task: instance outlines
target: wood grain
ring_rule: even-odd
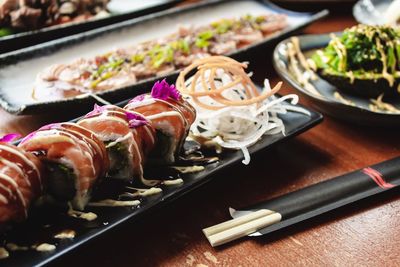
[[[212,248],[202,233],[202,229],[229,219],[228,207],[232,206],[237,208],[265,200],[350,171],[400,155],[399,134],[394,130],[377,129],[366,127],[359,127],[327,117],[321,125],[298,137],[271,150],[262,152],[253,156],[250,166],[238,165],[215,176],[212,182],[174,202],[146,216],[136,223],[132,224],[127,223],[122,227],[86,245],[55,262],[52,266],[69,266],[74,263],[84,266],[267,266],[398,266],[400,259],[400,202],[399,189],[340,209],[303,223],[260,238],[246,238],[218,248]],[[69,114],[21,117],[11,116],[0,110],[0,131],[28,133],[41,125],[66,118]],[[321,33],[341,30],[356,23],[349,14],[336,14],[307,28],[305,33]],[[279,80],[271,65],[271,48],[262,50],[258,55],[249,58],[257,81],[261,82],[263,77],[270,77],[273,84]],[[283,93],[295,92],[289,85],[284,85]],[[307,101],[301,102],[309,106]]]

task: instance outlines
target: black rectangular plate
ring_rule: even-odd
[[[49,112],[67,112],[71,109],[81,109],[93,105],[95,101],[92,97],[66,99],[48,102],[34,102],[30,97],[36,75],[41,68],[52,64],[65,62],[85,55],[81,53],[93,53],[101,48],[96,44],[101,44],[102,50],[105,45],[109,47],[115,46],[116,41],[125,43],[132,40],[125,37],[131,33],[137,33],[132,38],[143,38],[151,32],[161,34],[160,29],[175,30],[178,23],[190,23],[197,18],[198,22],[207,19],[213,19],[210,13],[206,16],[202,16],[205,12],[217,12],[213,16],[223,18],[234,16],[229,13],[224,13],[227,7],[241,15],[254,11],[261,12],[260,8],[270,12],[287,14],[290,26],[283,31],[265,39],[261,42],[248,46],[229,55],[235,58],[243,58],[247,52],[255,51],[263,53],[268,52],[265,46],[274,44],[279,40],[305,27],[314,21],[325,16],[329,13],[325,10],[315,14],[292,12],[278,7],[267,1],[256,0],[250,1],[214,1],[176,8],[113,25],[53,41],[40,45],[5,54],[0,56],[0,104],[7,112],[18,114],[29,114]],[[143,93],[157,80],[165,77],[157,77],[140,81],[136,84],[99,93],[100,96],[114,103],[135,95]],[[176,71],[166,76],[168,82],[173,82],[180,71]],[[241,6],[247,6],[249,10],[242,10]],[[168,25],[175,25],[171,29]],[[62,62],[56,60],[64,59]]]
[[[35,213],[25,222],[9,232],[6,236],[8,242],[13,242],[19,245],[31,245],[36,242],[40,243],[45,242],[52,244],[56,244],[56,250],[52,252],[38,252],[31,250],[27,251],[11,252],[9,259],[0,260],[0,266],[42,266],[78,247],[128,220],[131,224],[142,215],[172,201],[211,180],[216,172],[223,170],[234,164],[240,163],[243,158],[241,151],[227,151],[222,153],[218,162],[207,165],[203,171],[196,173],[182,174],[183,184],[175,186],[162,187],[163,192],[143,200],[139,207],[135,208],[116,207],[112,208],[103,207],[101,208],[88,208],[87,211],[93,211],[99,216],[94,222],[87,222],[69,217],[65,215],[58,215],[51,218],[51,225],[48,227],[42,227],[47,224],[49,219],[44,220],[42,216],[35,215]],[[250,153],[253,154],[261,150],[268,149],[275,145],[299,134],[311,128],[321,122],[323,118],[321,114],[310,110],[311,116],[299,113],[291,112],[280,116],[284,123],[286,128],[285,135],[278,134],[271,136],[265,136],[254,145],[249,148]],[[66,229],[71,229],[76,230],[77,235],[74,239],[58,241],[53,238],[54,234]]]
[[[56,39],[94,29],[108,25],[135,18],[163,10],[169,8],[182,1],[183,0],[165,0],[160,3],[132,11],[123,13],[113,13],[106,17],[94,19],[87,21],[77,23],[63,24],[44,28],[33,31],[28,31],[14,34],[2,37],[0,37],[0,54],[35,45]]]

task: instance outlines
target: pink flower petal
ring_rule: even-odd
[[[61,123],[53,123],[51,124],[50,124],[43,126],[37,130],[29,134],[22,139],[20,143],[24,143],[28,141],[33,137],[35,136],[38,131],[43,131],[59,128]]]
[[[179,100],[181,97],[180,92],[176,89],[174,85],[169,85],[166,81],[165,79],[160,82],[161,81],[157,81],[154,85],[151,92],[151,97],[163,100],[167,100],[169,98],[176,99],[174,100]]]
[[[125,112],[129,125],[130,128],[136,128],[144,125],[148,125],[148,122],[146,118],[139,114],[130,112]]]
[[[44,130],[48,130],[57,128],[59,127],[61,123],[53,123],[43,126],[42,127],[37,130],[39,131]]]
[[[129,103],[135,102],[139,102],[144,100],[146,95],[144,94],[137,96],[129,101]]]
[[[104,106],[100,106],[96,104],[94,104],[94,108],[93,111],[92,111],[88,113],[84,116],[86,118],[94,116],[102,113],[106,110],[107,110],[107,105]]]
[[[22,136],[18,133],[10,133],[5,135],[1,137],[0,138],[0,142],[7,143],[9,143],[15,140],[16,139],[20,138]]]

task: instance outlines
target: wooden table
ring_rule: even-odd
[[[395,131],[355,126],[327,117],[321,125],[271,150],[260,153],[253,157],[250,166],[238,165],[215,176],[212,182],[132,224],[127,223],[122,227],[90,243],[55,262],[53,266],[70,266],[74,264],[81,266],[258,266],[306,265],[351,266],[398,265],[400,261],[400,198],[398,190],[351,205],[303,223],[260,238],[247,238],[216,249],[212,248],[202,234],[201,229],[229,219],[228,206],[241,207],[295,190],[368,165],[400,155],[399,133]],[[0,111],[0,132],[19,132],[25,134],[46,123],[66,119],[68,115],[53,115],[16,117]],[[305,33],[320,33],[340,30],[355,23],[350,14],[333,14],[328,19],[315,23],[306,29]],[[269,77],[273,84],[279,80],[271,66],[270,51],[266,51],[265,56],[251,60],[256,80],[261,81],[262,77]],[[290,86],[284,85],[283,93],[295,92]]]

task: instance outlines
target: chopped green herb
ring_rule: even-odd
[[[190,52],[190,46],[188,41],[184,39],[180,39],[176,41],[170,43],[170,46],[175,50],[181,51],[182,52],[186,54],[189,54]]]
[[[312,56],[313,60],[319,69],[327,69],[332,73],[343,73],[349,71],[361,73],[382,73],[386,67],[386,72],[393,73],[400,71],[400,32],[388,26],[375,26],[360,25],[344,30],[342,36],[333,38],[327,47]]]
[[[265,21],[265,18],[262,16],[258,16],[256,17],[249,14],[246,15],[241,18],[251,25],[252,28],[259,30],[260,28],[260,24]]]
[[[212,31],[208,30],[209,31],[204,31],[198,34],[198,38],[204,39],[207,40],[211,39],[214,35]]]
[[[100,82],[101,83],[103,81],[108,79],[115,75],[116,73],[112,71],[102,74],[102,76],[91,83],[91,88],[96,88]]]
[[[251,22],[255,19],[254,18],[251,14],[247,14],[242,17],[242,18],[247,21]]]
[[[233,28],[234,22],[233,20],[227,19],[222,19],[222,20],[215,22],[214,21],[211,25],[215,30],[218,34],[223,34],[227,32]]]
[[[3,27],[4,28],[0,28],[0,37],[2,37],[14,34],[14,31],[13,30],[9,28]]]
[[[150,50],[149,53],[151,60],[152,65],[154,68],[158,68],[163,64],[172,62],[174,58],[174,52],[173,48],[169,45],[168,44],[166,45],[162,45],[164,46],[157,45]]]
[[[138,63],[142,63],[145,57],[145,55],[143,54],[136,54],[131,57],[131,61],[136,64]]]
[[[195,42],[195,45],[200,48],[207,48],[209,45],[209,41],[212,37],[213,39],[214,33],[210,30],[208,31],[206,31],[199,33]]]
[[[124,59],[119,59],[115,60],[113,59],[109,59],[109,61],[99,66],[97,70],[96,71],[92,73],[91,78],[97,80],[93,83],[97,85],[100,82],[110,77],[108,72],[114,71],[115,70],[119,68],[125,61]],[[99,82],[95,82],[99,80],[101,80]],[[92,88],[93,88],[97,86],[92,86]]]
[[[393,46],[391,45],[390,44],[387,48],[387,59],[388,69],[392,72],[396,71],[395,70],[396,64],[396,57]]]
[[[266,20],[264,16],[258,16],[255,18],[255,22],[260,24],[261,23],[265,22],[265,20]]]

